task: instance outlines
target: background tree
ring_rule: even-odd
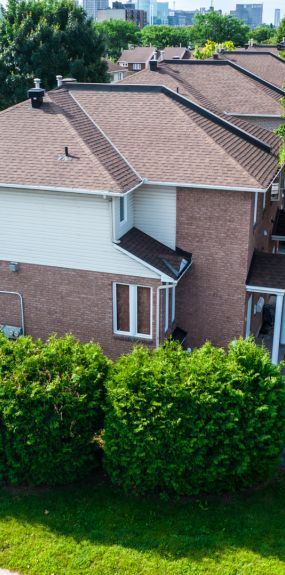
[[[162,49],[166,47],[174,46],[174,47],[182,45],[183,47],[187,47],[189,43],[189,28],[185,27],[162,25],[153,25],[144,27],[141,32],[141,41],[143,46],[153,46]]]
[[[249,32],[249,39],[253,39],[255,42],[259,44],[266,43],[270,40],[274,39],[275,35],[275,29],[273,25],[271,23],[270,25],[262,24],[262,25],[257,27]]]
[[[285,36],[285,16],[281,21],[279,26],[276,30],[276,36],[277,42],[283,41],[282,40]]]
[[[244,24],[244,22],[232,16],[226,15],[222,15],[215,11],[204,14],[195,14],[193,26],[189,28],[189,38],[192,43],[197,43],[204,44],[207,40],[211,40],[216,43],[221,43],[227,41],[232,41],[237,46],[244,45],[248,39],[249,27]]]
[[[110,20],[94,24],[95,30],[97,30],[103,38],[105,43],[105,53],[111,60],[117,61],[119,58],[123,49],[127,49],[130,43],[135,46],[140,45],[141,36],[140,29],[132,22],[116,20]]]
[[[94,28],[91,21],[87,19],[84,11],[71,0],[41,0],[37,2],[30,0],[9,0],[0,23],[0,107],[10,105],[26,98],[26,91],[32,84],[32,77],[41,77],[43,88],[48,89],[54,87],[56,74],[75,77],[80,81],[108,81],[107,66],[103,59],[104,49],[104,42],[98,31]]]

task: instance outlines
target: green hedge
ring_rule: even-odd
[[[141,347],[136,348],[130,355],[121,357],[113,367],[107,386],[107,409],[105,423],[105,466],[113,482],[128,490],[132,489],[139,493],[153,492],[181,494],[185,495],[233,489],[253,484],[270,476],[279,462],[285,438],[284,386],[279,367],[272,365],[268,354],[263,348],[257,347],[253,341],[240,339],[230,346],[228,353],[207,343],[201,348],[189,354],[171,342],[153,352]]]
[[[103,426],[104,385],[109,367],[109,363],[98,346],[93,344],[82,344],[70,335],[62,338],[51,337],[45,344],[38,340],[34,342],[28,337],[21,338],[15,342],[10,342],[0,335],[0,475],[2,480],[11,483],[55,484],[69,482],[89,472],[96,464],[98,457],[95,446],[94,437]]]

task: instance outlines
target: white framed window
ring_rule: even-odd
[[[122,196],[120,197],[119,208],[119,214],[120,224],[122,224],[126,222],[127,220],[127,198],[126,196]]]
[[[141,64],[139,63],[134,63],[133,66],[133,70],[141,70]]]
[[[138,285],[133,285],[118,283],[113,283],[113,327],[114,333],[124,335],[142,338],[151,339],[152,335],[152,304],[153,296],[151,287]]]
[[[271,194],[270,198],[272,202],[278,202],[280,199],[280,183],[278,182],[276,182],[272,184],[271,189]]]

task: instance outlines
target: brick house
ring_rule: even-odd
[[[285,288],[285,257],[275,253],[282,235],[281,189],[285,186],[278,162],[279,138],[267,130],[209,110],[164,86],[79,84],[74,81],[46,94],[39,88],[30,91],[30,99],[0,113],[0,204],[1,210],[0,245],[0,325],[21,327],[25,333],[46,338],[52,331],[61,334],[70,331],[83,340],[97,340],[111,358],[129,351],[136,340],[154,347],[172,332],[190,347],[202,344],[207,339],[222,346],[242,334],[257,333],[261,324],[260,297],[275,294],[278,300],[273,361],[282,331],[281,317]],[[264,278],[260,258],[267,256]],[[276,235],[272,237],[272,221],[276,219]]]

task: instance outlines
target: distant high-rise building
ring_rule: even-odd
[[[280,9],[275,9],[274,18],[274,25],[275,27],[279,27],[280,23],[280,17],[281,19],[280,13]]]
[[[157,2],[157,16],[155,20],[155,23],[158,24],[168,24],[169,6],[169,2],[167,1],[163,2]]]
[[[249,26],[252,28],[254,28],[262,24],[263,4],[236,4],[236,9],[230,12],[230,14],[242,20]]]
[[[147,15],[147,24],[152,24],[154,23],[156,18],[157,18],[157,0],[136,0],[136,9],[145,11]]]
[[[87,17],[96,20],[98,10],[104,10],[108,8],[108,0],[83,0],[83,8],[87,15]]]
[[[104,10],[97,10],[96,16],[96,20],[99,22],[111,20],[121,20],[133,22],[135,24],[140,28],[143,28],[146,24],[146,12],[132,8],[129,8],[129,6],[133,6],[133,4],[125,4],[118,2],[113,2],[113,8],[108,8]],[[114,3],[117,6],[121,5],[122,7],[118,7],[114,7]]]

